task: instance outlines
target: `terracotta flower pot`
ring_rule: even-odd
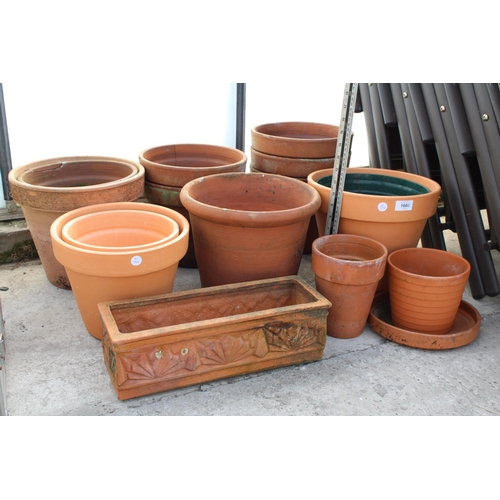
[[[339,127],[334,125],[306,122],[283,122],[259,125],[251,129],[252,147],[259,152],[271,155],[292,158],[335,158],[338,133]]]
[[[455,320],[470,273],[470,263],[462,257],[442,250],[425,248],[408,248],[395,251],[390,254],[388,260],[389,288],[389,296],[392,320],[394,325],[410,330],[435,334],[445,334],[450,331]]]
[[[333,169],[334,163],[334,158],[291,158],[272,155],[261,152],[252,147],[251,150],[251,166],[257,170],[262,172],[302,179],[306,180],[308,175],[314,171],[328,169]]]
[[[189,226],[188,221],[181,215],[174,211],[164,207],[142,203],[109,203],[85,207],[68,212],[54,221],[50,229],[55,257],[66,269],[79,310],[88,332],[96,338],[102,338],[102,326],[97,307],[98,302],[138,298],[168,293],[172,290],[179,261],[187,250]],[[113,213],[123,209],[130,231],[129,235],[125,236],[126,246],[121,250],[91,250],[72,245],[63,240],[62,231],[66,224],[80,217],[90,214],[99,214],[105,220],[108,212]],[[150,233],[157,233],[158,244],[139,250],[129,248],[139,246],[144,242],[143,235],[136,239],[136,235],[145,230]],[[112,233],[102,230],[98,239],[94,239],[98,246],[115,246],[117,242]],[[154,214],[148,223],[147,217],[141,218],[141,232],[134,225],[134,216],[130,214],[136,211],[141,211]],[[180,232],[178,236],[165,242],[165,238],[171,233],[171,227],[166,219],[172,219],[178,224]],[[164,218],[164,223],[158,226],[158,214]]]
[[[144,168],[138,163],[121,159],[97,156],[86,157],[65,157],[50,159],[28,164],[11,170],[8,178],[13,199],[21,206],[29,229],[48,280],[55,286],[69,290],[70,284],[65,269],[54,256],[50,234],[50,225],[62,214],[81,207],[104,203],[134,201],[142,195],[144,186]]]
[[[185,217],[189,221],[189,214],[180,201],[180,195],[181,187],[163,185],[145,181],[144,194],[147,200],[152,203],[169,208],[176,211]],[[196,257],[193,240],[192,231],[190,228],[189,235],[188,249],[186,254],[179,263],[179,267],[186,268],[197,268]]]
[[[389,254],[396,249],[416,247],[429,217],[436,212],[441,191],[441,186],[430,178],[399,171],[374,168],[352,168],[347,170],[340,214],[338,233],[364,236],[378,241],[387,247]],[[321,197],[321,206],[316,215],[319,234],[324,234],[330,198],[332,170],[321,170],[308,175],[308,183],[317,190]],[[387,271],[386,276],[379,282],[379,290],[386,290],[388,286]]]
[[[105,216],[100,212],[87,214],[77,217],[66,223],[62,229],[62,239],[68,244],[89,250],[110,251],[141,251],[167,242],[177,237],[179,233],[179,226],[176,221],[160,214],[139,210],[115,210],[105,212]],[[135,246],[130,246],[133,240]]]
[[[320,206],[320,198],[317,192],[305,183],[288,177],[266,174],[244,173],[229,173],[209,176],[194,180],[184,186],[180,195],[181,202],[189,212],[200,276],[202,286],[220,285],[297,274],[301,259],[310,218]]]
[[[176,187],[182,187],[188,182],[197,178],[209,175],[231,172],[244,172],[246,167],[247,157],[245,153],[237,149],[222,146],[199,144],[178,144],[160,146],[148,149],[139,154],[139,160],[146,170],[145,177],[146,181],[162,185]]]
[[[328,325],[328,335],[337,338],[353,338],[358,336],[362,333],[368,318],[379,280],[384,276],[388,252],[386,247],[377,241],[372,239],[354,235],[343,235],[337,234],[319,237],[313,244],[311,265],[315,276],[317,290],[332,303],[327,319]]]

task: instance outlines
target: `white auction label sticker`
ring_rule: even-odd
[[[413,200],[405,200],[403,201],[396,201],[395,204],[395,211],[411,211],[413,206]]]
[[[142,262],[142,258],[139,256],[133,256],[131,260],[131,264],[134,266],[139,266]]]
[[[380,202],[378,205],[378,210],[382,212],[386,211],[388,207],[387,203],[383,202]]]

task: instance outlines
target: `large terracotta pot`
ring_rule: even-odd
[[[315,278],[317,290],[332,303],[327,318],[328,328],[327,335],[338,338],[353,338],[358,336],[362,333],[368,318],[379,281],[384,275],[388,252],[386,247],[376,240],[354,235],[343,235],[337,234],[320,237],[313,242],[311,263]]]
[[[251,129],[252,147],[259,152],[271,155],[292,158],[335,158],[338,133],[339,127],[334,125],[309,122],[282,122],[280,123],[272,123],[260,125]]]
[[[177,212],[164,207],[142,203],[110,203],[85,207],[68,212],[55,220],[50,229],[55,257],[66,269],[76,301],[85,326],[90,334],[99,339],[102,337],[102,326],[97,307],[99,302],[138,298],[168,293],[172,290],[179,261],[187,250],[189,226],[188,221]],[[116,247],[118,242],[113,235],[113,230],[108,231],[104,229],[92,238],[92,243],[97,250],[70,244],[63,239],[63,229],[68,223],[81,217],[80,222],[85,220],[83,216],[90,214],[97,214],[105,220],[108,212],[114,217],[118,210],[123,210],[123,215],[128,223],[123,225],[122,232],[128,227],[130,232],[122,240],[122,249],[102,249],[98,247]],[[171,232],[170,218],[178,225],[180,233],[174,239],[168,239]],[[151,218],[147,217],[134,218],[133,212],[140,211],[152,214]],[[151,234],[156,234],[158,245],[151,244]],[[136,225],[140,219],[140,228]]]
[[[189,212],[200,276],[202,286],[220,285],[297,274],[300,264],[310,218],[320,206],[320,198],[317,192],[304,182],[279,175],[248,173],[229,173],[209,176],[194,180],[184,186],[180,195],[181,202]]]
[[[442,250],[425,248],[406,248],[392,252],[388,259],[389,287],[389,296],[392,321],[394,325],[410,330],[435,334],[445,334],[450,331],[455,320],[470,273],[470,263],[462,257]]]
[[[399,171],[365,167],[347,169],[339,222],[338,233],[363,236],[377,240],[387,247],[389,254],[396,249],[416,247],[428,219],[436,212],[441,191],[441,186],[430,178]],[[321,197],[321,206],[316,215],[319,235],[324,235],[330,198],[332,170],[321,170],[308,175],[308,183],[317,190]],[[386,274],[379,284],[379,290],[386,290],[388,286],[387,270]]]
[[[182,187],[188,182],[197,178],[209,175],[231,172],[245,172],[247,158],[246,154],[238,149],[214,145],[196,144],[177,144],[160,146],[148,149],[140,153],[139,160],[146,170],[145,175],[146,181],[162,185],[174,187]]]
[[[64,157],[44,160],[18,167],[9,172],[9,180],[12,197],[21,207],[44,270],[50,283],[60,288],[67,289],[71,287],[65,269],[54,256],[50,234],[50,226],[58,217],[67,212],[85,206],[104,203],[134,201],[142,195],[144,187],[144,168],[138,163],[117,158],[96,156],[86,156],[82,157]]]

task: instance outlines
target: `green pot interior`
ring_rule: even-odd
[[[344,191],[362,194],[384,196],[411,196],[431,192],[424,186],[409,180],[396,177],[376,174],[359,173],[351,173],[345,177]],[[317,182],[322,186],[331,187],[332,181],[332,175],[320,178]]]

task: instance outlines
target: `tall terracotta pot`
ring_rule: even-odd
[[[188,243],[189,223],[183,216],[167,208],[150,204],[138,203],[109,203],[85,207],[68,212],[55,220],[50,229],[55,257],[66,269],[80,314],[89,333],[100,340],[102,336],[102,326],[97,306],[99,302],[138,298],[168,293],[172,291],[179,261],[186,252]],[[92,239],[92,244],[86,249],[63,240],[63,228],[72,221],[77,220],[85,222],[85,216],[89,214],[97,214],[105,220],[108,213],[113,214],[121,209],[127,222],[122,229],[129,228],[121,243],[115,239],[112,228],[108,231],[101,228],[108,226],[105,223]],[[171,219],[179,226],[179,234],[173,239],[169,238],[171,231]],[[134,219],[133,212],[141,211],[152,214],[151,218],[145,217]],[[151,236],[157,239],[158,245],[153,244]],[[122,248],[114,249],[104,249],[100,247],[118,247]],[[77,228],[73,235],[77,237],[79,233]],[[136,221],[140,219],[140,227]]]
[[[175,144],[159,146],[147,149],[139,154],[139,162],[145,167],[145,188],[144,193],[148,201],[177,211],[189,220],[189,214],[182,205],[179,198],[181,188],[188,182],[197,178],[215,174],[233,172],[244,172],[246,168],[247,157],[245,153],[237,149],[223,146],[202,144]],[[188,251],[179,264],[181,268],[197,268],[196,257],[192,235],[190,230]]]
[[[180,199],[190,215],[196,253],[202,286],[220,285],[297,274],[300,264],[310,218],[320,206],[320,197],[315,190],[303,182],[279,175],[248,173],[230,173],[203,177],[190,182],[181,189]]]
[[[436,212],[441,191],[441,186],[430,178],[399,171],[365,167],[347,169],[340,215],[338,233],[363,236],[377,240],[387,247],[389,254],[396,249],[416,247],[428,219]],[[317,190],[321,197],[321,206],[316,215],[319,234],[324,234],[330,198],[332,170],[321,170],[308,175],[308,183]],[[386,290],[388,286],[387,270],[384,278],[380,281],[378,290]]]
[[[455,320],[470,273],[470,263],[462,257],[443,250],[424,248],[408,248],[398,250],[391,253],[388,259],[389,285],[389,297],[393,324],[405,329],[420,332],[436,334],[445,334],[450,331]]]
[[[377,241],[372,239],[354,235],[339,234],[320,237],[313,242],[311,263],[315,278],[317,290],[332,303],[327,318],[328,335],[337,338],[353,338],[358,336],[362,333],[368,318],[379,281],[384,276],[388,252],[386,247]]]
[[[85,206],[104,203],[134,201],[142,195],[144,186],[144,168],[138,163],[122,159],[98,156],[84,156],[80,157],[65,157],[43,160],[12,169],[8,175],[12,197],[21,207],[44,270],[50,283],[59,288],[67,289],[71,287],[66,271],[54,256],[50,234],[50,226],[58,217],[67,212]]]

